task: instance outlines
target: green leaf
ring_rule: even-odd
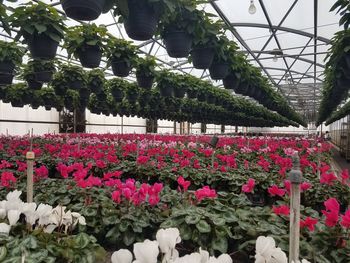
[[[211,228],[209,224],[204,220],[200,220],[196,225],[196,227],[200,233],[209,233],[211,230]]]
[[[40,24],[34,24],[35,27],[39,34],[40,34],[46,31],[47,29],[48,28],[44,25]]]
[[[200,221],[201,217],[201,216],[197,214],[192,214],[194,215],[187,215],[185,218],[185,222],[188,224],[196,224]]]
[[[77,248],[82,249],[88,246],[90,242],[90,238],[87,234],[83,233],[78,234],[75,238],[75,241],[76,243],[74,247]]]
[[[126,246],[129,246],[133,244],[135,240],[136,237],[134,232],[130,231],[126,231],[128,232],[124,232],[123,235],[123,241]]]
[[[6,247],[2,246],[1,248],[0,246],[0,262],[1,262],[5,259],[7,254],[7,250]]]
[[[22,245],[27,248],[30,249],[35,249],[39,246],[38,245],[36,238],[30,235],[31,236],[29,236],[22,241]]]
[[[226,253],[228,248],[228,242],[226,238],[222,237],[219,237],[215,239],[212,242],[212,248],[215,250],[217,250],[221,252],[222,253]]]

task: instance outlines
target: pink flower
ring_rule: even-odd
[[[276,196],[276,195],[281,197],[284,196],[285,192],[286,194],[286,190],[278,188],[278,186],[276,185],[272,185],[272,186],[268,188],[268,191],[271,196]]]
[[[301,191],[306,191],[312,187],[311,183],[307,182],[304,182],[300,185]]]
[[[14,185],[17,181],[17,180],[12,172],[9,172],[5,171],[1,173],[1,186],[8,188]]]
[[[209,186],[204,186],[204,187],[195,191],[195,195],[197,200],[200,202],[202,199],[207,198],[215,198],[217,195],[215,190],[210,188]]]
[[[346,211],[344,215],[341,216],[342,219],[340,223],[344,228],[350,228],[350,209]]]
[[[185,193],[187,191],[189,186],[190,186],[191,182],[190,181],[186,181],[181,175],[177,180],[177,182],[183,189]]]
[[[291,184],[290,180],[285,180],[284,183],[284,185],[288,194],[290,194],[291,188]]]
[[[121,192],[119,190],[115,190],[117,191],[112,192],[112,197],[113,201],[119,204],[121,201]]]
[[[321,184],[325,184],[332,185],[333,183],[333,181],[337,180],[337,177],[333,174],[335,173],[326,173],[326,172],[321,174],[320,182]]]
[[[151,206],[153,206],[157,205],[160,201],[160,197],[157,195],[153,195],[149,196],[149,197],[148,201]]]
[[[342,182],[343,184],[347,184],[348,181],[350,177],[349,174],[348,169],[344,169],[341,173]]]
[[[310,217],[306,217],[305,220],[301,220],[300,223],[301,228],[304,228],[305,227],[309,229],[309,231],[313,232],[315,228],[316,223],[317,225],[318,220]]]
[[[100,160],[96,160],[96,166],[101,169],[103,169],[107,167],[106,163],[104,161]]]
[[[65,165],[61,163],[59,163],[56,168],[56,170],[60,173],[63,178],[68,178],[68,167]]]
[[[137,164],[144,164],[148,162],[150,158],[149,156],[139,156],[137,159]]]
[[[324,202],[324,203],[326,210],[322,210],[322,213],[326,216],[326,220],[325,223],[328,227],[332,227],[336,225],[339,219],[339,214],[340,206],[338,201],[334,198],[331,198]]]
[[[280,215],[289,216],[290,212],[290,210],[289,206],[285,205],[282,205],[278,206],[273,206],[273,211],[276,215]]]
[[[34,173],[35,171],[34,177],[35,175],[35,181],[43,178],[47,178],[48,176],[48,168],[47,170],[46,166],[43,165],[38,168],[35,168]]]
[[[250,193],[253,192],[255,184],[255,180],[251,178],[249,178],[248,182],[242,186],[242,191],[246,193]]]

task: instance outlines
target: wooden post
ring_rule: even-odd
[[[29,203],[33,202],[33,183],[34,163],[35,155],[33,151],[32,152],[33,144],[33,128],[30,140],[30,152],[29,150],[26,154],[27,166],[27,203]]]
[[[123,130],[124,126],[123,115],[121,118],[121,133],[122,135],[124,131]]]
[[[76,133],[77,129],[77,120],[76,117],[77,119],[76,113],[76,109],[74,109],[73,114],[73,132]]]
[[[291,263],[292,261],[297,262],[299,259],[299,253],[300,231],[300,185],[302,181],[302,173],[300,169],[300,162],[299,157],[296,152],[293,157],[293,165],[292,169],[289,174],[291,185],[290,209],[290,228],[289,261]]]

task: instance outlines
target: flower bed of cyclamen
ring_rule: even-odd
[[[303,138],[264,137],[256,138],[232,137],[220,137],[215,154],[208,144],[211,138],[207,136],[109,135],[50,135],[34,138],[33,147],[35,154],[35,201],[55,205],[60,204],[86,217],[87,226],[79,226],[79,230],[95,236],[104,247],[111,250],[130,247],[133,243],[147,238],[153,240],[158,228],[178,227],[183,240],[178,246],[179,252],[187,253],[201,247],[212,253],[234,253],[237,262],[249,262],[249,257],[253,255],[255,241],[259,235],[272,236],[283,250],[287,252],[289,225],[289,201],[290,185],[288,174],[292,166],[292,156],[296,150],[300,157],[300,163],[304,178],[301,185],[302,195],[302,230],[301,253],[303,258],[318,262],[341,262],[341,258],[347,258],[350,252],[349,235],[347,231],[350,226],[349,197],[349,177],[347,171],[337,174],[330,167],[331,154],[329,143],[318,144]],[[27,137],[0,137],[0,197],[4,198],[7,193],[15,188],[25,192],[26,172],[25,154],[31,145]]]

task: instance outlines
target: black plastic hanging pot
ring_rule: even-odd
[[[207,96],[203,93],[199,93],[198,95],[197,93],[197,97],[198,101],[203,102],[205,102],[207,100]]]
[[[154,77],[152,76],[145,76],[136,72],[136,76],[137,82],[139,87],[146,89],[151,89],[154,81]]]
[[[81,100],[85,100],[83,99],[88,100],[89,98],[91,93],[89,89],[85,87],[86,88],[83,88],[79,89],[79,95]]]
[[[24,107],[24,103],[20,100],[12,100],[11,102],[11,106],[14,107],[20,107],[20,108]]]
[[[200,47],[192,49],[191,54],[192,61],[194,68],[199,69],[208,69],[211,65],[213,61],[215,53],[213,48],[209,47]]]
[[[43,84],[42,82],[39,82],[34,79],[28,79],[27,81],[28,87],[29,89],[36,90],[40,90],[42,88]]]
[[[99,46],[92,46],[86,45],[83,47],[85,48],[78,51],[78,57],[82,66],[88,68],[95,68],[99,67],[102,57],[102,52]]]
[[[32,109],[38,109],[40,107],[40,103],[34,102],[32,102],[30,106],[31,106]]]
[[[228,75],[223,79],[223,84],[226,90],[227,89],[235,89],[239,84],[239,80],[235,74],[233,73]]]
[[[209,72],[212,79],[215,80],[219,80],[223,79],[228,76],[229,70],[229,65],[228,63],[218,62],[214,61],[209,68]]]
[[[103,8],[105,4],[105,0],[61,0],[62,7],[68,17],[69,17],[76,20],[91,21],[96,19],[101,15]]]
[[[159,87],[160,93],[160,95],[164,97],[171,97],[173,96],[173,92],[174,90],[172,86],[170,85],[162,85]]]
[[[34,77],[35,81],[45,83],[47,83],[51,81],[53,76],[53,72],[51,71],[42,71],[38,72],[33,72]]]
[[[157,15],[154,10],[145,3],[139,0],[128,0],[129,15],[125,21],[124,25],[126,32],[131,39],[142,41],[148,40],[152,38],[155,33],[157,29],[158,20],[159,20]]]
[[[122,102],[123,98],[124,98],[124,94],[122,90],[113,89],[112,88],[111,93],[116,103],[117,102]]]
[[[194,90],[188,90],[187,93],[188,98],[192,99],[196,99],[197,97],[198,92]]]
[[[337,82],[337,86],[336,84],[337,89],[341,91],[346,90],[348,90],[350,87],[350,80],[344,77],[340,77],[342,78],[338,78],[336,82]]]
[[[112,61],[112,70],[114,75],[120,77],[127,77],[129,75],[132,68],[127,62],[123,61],[118,61],[114,60],[116,61]]]
[[[50,60],[55,58],[57,51],[58,45],[59,43],[55,41],[51,38],[45,34],[35,34],[27,41],[28,43],[28,48],[31,54],[33,59],[41,59]]]
[[[70,89],[77,90],[79,90],[83,88],[83,82],[79,80],[74,80],[76,81],[73,81],[69,83],[68,84]]]
[[[54,86],[54,90],[55,94],[59,96],[63,96],[65,95],[67,90],[65,86],[61,85],[63,86]]]
[[[0,85],[8,85],[12,84],[14,76],[13,74],[7,73],[0,73]]]
[[[192,40],[191,36],[187,33],[183,31],[170,31],[165,33],[164,38],[164,43],[166,47],[167,52],[170,57],[177,58],[183,58],[188,56],[191,49],[192,44]]]
[[[11,61],[1,61],[0,64],[0,73],[7,73],[12,75],[14,71],[15,67],[15,64]]]
[[[186,91],[182,86],[176,86],[178,87],[174,87],[174,96],[177,98],[184,98]]]

